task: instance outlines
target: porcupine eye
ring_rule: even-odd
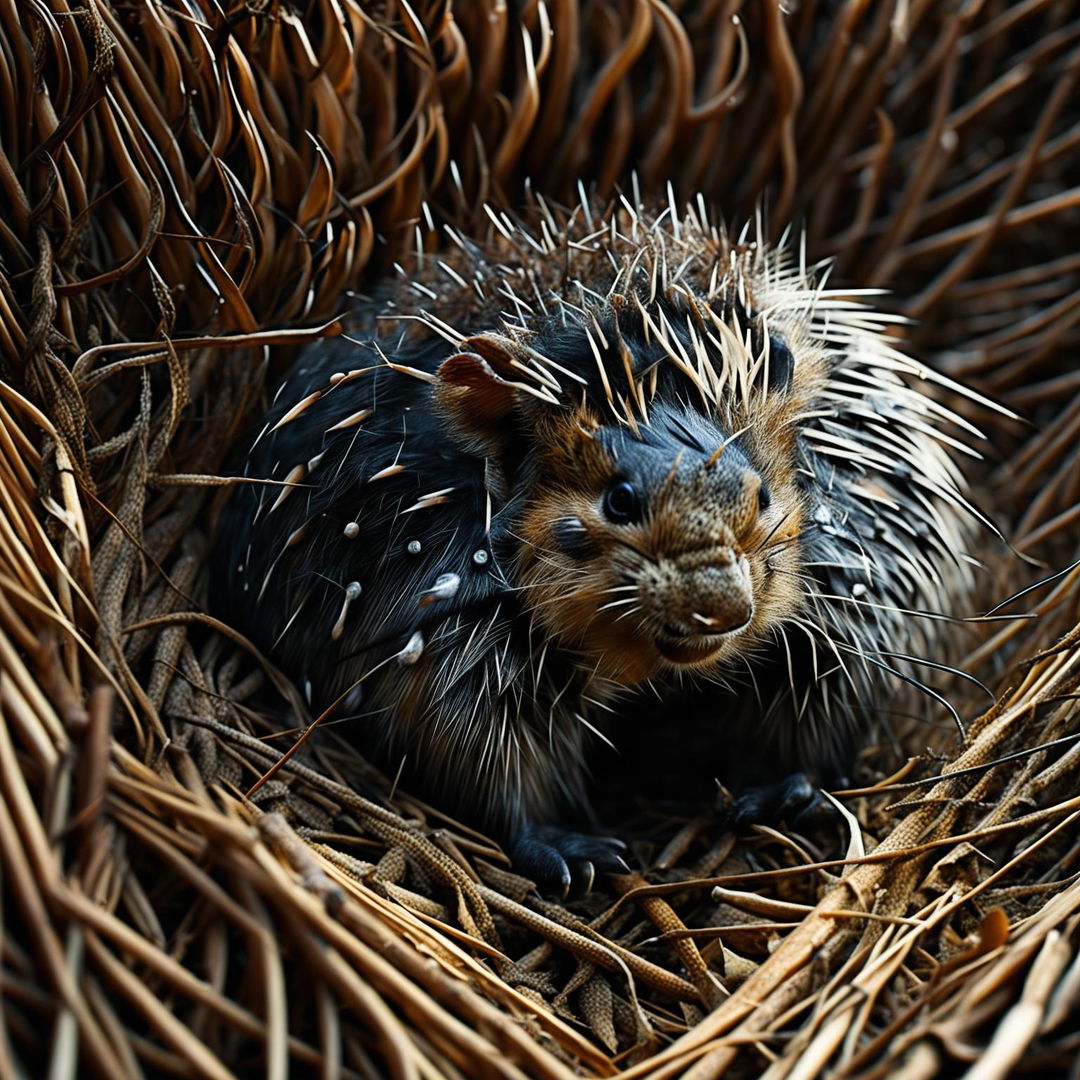
[[[616,524],[628,524],[639,520],[641,513],[641,499],[635,487],[629,481],[617,481],[610,486],[605,494],[603,501],[603,511],[608,520]]]

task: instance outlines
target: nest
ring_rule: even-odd
[[[1080,1048],[1080,798],[1080,570],[1070,569],[1080,511],[1080,378],[1070,360],[1080,343],[1080,189],[1067,186],[1080,172],[1080,15],[1072,2],[845,3],[718,0],[692,6],[626,2],[358,4],[44,2],[0,5],[1,215],[0,220],[0,582],[1,1075],[138,1076],[647,1077],[928,1077],[969,1067],[972,1078],[1068,1067]],[[393,788],[333,733],[287,758],[294,736],[264,703],[294,701],[289,684],[204,611],[207,542],[227,454],[297,344],[334,331],[342,296],[387,272],[423,213],[470,228],[483,202],[514,208],[528,185],[553,200],[572,200],[579,179],[603,199],[633,175],[643,191],[702,192],[734,222],[764,203],[776,228],[795,220],[812,257],[835,256],[840,280],[892,288],[896,310],[915,317],[905,347],[1017,411],[1027,424],[977,410],[991,441],[974,475],[981,503],[1013,545],[986,544],[985,607],[1036,586],[975,629],[966,668],[990,687],[993,705],[949,691],[972,723],[964,741],[916,725],[864,761],[863,788],[841,795],[845,826],[811,838],[764,828],[737,838],[700,819],[643,807],[632,831],[641,872],[567,905],[540,899],[490,842]]]

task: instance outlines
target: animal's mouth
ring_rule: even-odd
[[[678,665],[688,665],[700,663],[719,651],[727,637],[741,629],[750,621],[749,616],[742,624],[729,627],[722,633],[704,634],[688,634],[677,627],[665,625],[661,633],[655,638],[655,647],[662,657],[670,663]]]
[[[708,638],[674,640],[664,637],[656,638],[655,643],[657,650],[664,659],[673,664],[680,665],[688,665],[702,662],[718,651],[723,642],[721,638],[713,636]]]

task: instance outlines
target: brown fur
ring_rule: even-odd
[[[658,511],[633,526],[612,526],[599,511],[599,502],[615,471],[615,464],[592,434],[599,422],[585,409],[553,418],[536,434],[542,443],[540,479],[523,520],[518,570],[530,608],[547,635],[580,652],[601,676],[631,686],[674,666],[700,668],[721,665],[735,653],[756,646],[774,626],[797,610],[802,596],[795,577],[800,564],[795,544],[779,544],[798,535],[802,513],[801,501],[793,485],[778,468],[771,507],[762,515],[756,509],[761,477],[749,471],[739,497],[727,504],[705,499],[695,486],[672,482],[657,501]],[[740,635],[713,639],[708,648],[679,655],[677,661],[659,651],[656,640],[666,621],[689,622],[704,607],[735,617],[742,611],[752,616]],[[562,555],[552,537],[552,523],[567,516],[581,521],[596,553],[587,560]],[[641,614],[625,617],[625,609],[602,610],[620,581],[637,582],[644,599]],[[716,592],[698,571],[727,566],[726,592]],[[761,548],[769,533],[777,550],[770,554]]]

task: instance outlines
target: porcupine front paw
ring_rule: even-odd
[[[768,783],[748,787],[736,793],[724,816],[735,829],[755,824],[771,824],[782,820],[792,825],[816,825],[836,815],[836,810],[804,772],[798,772]]]
[[[553,825],[527,824],[521,828],[513,842],[510,853],[515,870],[533,879],[542,891],[558,893],[564,898],[570,894],[588,892],[592,885],[596,872],[629,873],[630,868],[619,853],[626,851],[626,844],[615,838],[578,833]]]

